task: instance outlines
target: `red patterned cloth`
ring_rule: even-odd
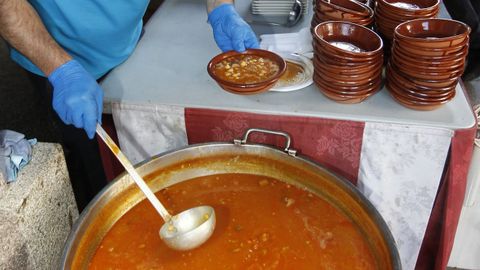
[[[324,119],[311,117],[299,117],[245,113],[202,109],[185,109],[185,116],[186,127],[189,144],[217,141],[233,142],[233,138],[241,138],[248,129],[253,127],[274,130],[279,130],[289,133],[293,140],[291,148],[298,150],[300,154],[307,156],[335,172],[342,175],[355,184],[357,180],[364,124],[360,122]],[[251,141],[256,143],[284,146],[283,138],[258,133],[251,136]]]

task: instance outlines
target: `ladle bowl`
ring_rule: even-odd
[[[165,222],[159,232],[160,237],[165,243],[169,247],[176,250],[188,250],[193,249],[199,246],[209,239],[212,234],[215,227],[216,219],[215,213],[213,208],[209,206],[202,206],[196,207],[186,210],[172,217],[148,186],[116,144],[99,124],[97,124],[96,131],[99,136],[106,144],[144,194]]]

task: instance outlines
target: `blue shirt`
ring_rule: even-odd
[[[125,61],[135,48],[142,30],[142,19],[148,4],[149,0],[30,0],[31,4],[38,13],[47,29],[56,41],[75,59],[81,63],[89,73],[97,79],[114,67]],[[26,69],[39,75],[45,76],[34,64],[16,50],[11,49],[11,58]]]

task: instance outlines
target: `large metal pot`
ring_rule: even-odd
[[[371,203],[352,185],[347,181],[322,167],[306,159],[296,155],[296,151],[289,149],[290,143],[290,138],[287,133],[252,129],[247,132],[242,140],[235,140],[234,144],[228,143],[213,143],[194,145],[160,155],[137,166],[137,170],[145,179],[154,192],[182,181],[201,176],[225,173],[245,173],[269,176],[297,186],[304,187],[327,200],[348,215],[366,237],[377,261],[378,269],[385,270],[391,269],[396,270],[402,269],[397,249],[393,238],[385,222]],[[94,199],[82,213],[73,228],[66,243],[60,265],[61,269],[86,269],[94,253],[104,236],[119,218],[142,200],[144,196],[126,173],[118,177],[99,194]],[[250,133],[260,131],[285,136],[287,142],[284,151],[268,146],[247,143],[247,139]]]

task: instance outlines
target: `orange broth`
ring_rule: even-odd
[[[241,84],[252,84],[265,81],[271,78],[279,72],[279,65],[270,59],[254,55],[236,55],[227,58],[221,61],[214,66],[214,73],[223,80]]]
[[[182,252],[169,249],[160,238],[158,232],[163,222],[150,204],[145,200],[134,207],[118,220],[103,239],[90,262],[89,269],[219,269],[349,269],[376,269],[374,258],[367,242],[349,218],[323,199],[307,191],[274,179],[256,175],[242,174],[222,174],[197,178],[174,185],[156,194],[162,202],[169,207],[170,213],[178,213],[189,208],[201,205],[210,205],[215,209],[217,222],[213,235],[206,243],[194,250]]]

